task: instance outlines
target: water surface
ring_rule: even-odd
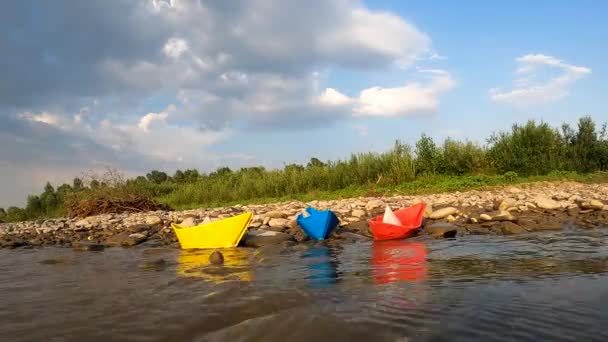
[[[237,249],[225,251],[225,266],[209,266],[207,251],[182,251],[167,249],[108,249],[102,252],[79,252],[58,248],[0,250],[0,317],[3,339],[14,341],[323,341],[346,341],[372,339],[379,341],[539,341],[608,341],[608,232],[591,230],[536,234],[512,237],[470,236],[448,240],[429,240],[414,239],[379,243],[363,242],[335,247],[313,244],[289,248]]]

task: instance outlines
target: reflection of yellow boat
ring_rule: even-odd
[[[181,251],[178,260],[177,272],[179,276],[186,277],[194,277],[218,283],[234,280],[239,281],[251,281],[253,278],[253,273],[251,269],[251,260],[253,253],[250,249],[244,248],[231,248],[221,250],[224,257],[224,264],[221,266],[211,265],[209,261],[209,256],[215,251],[210,249],[204,250]]]
[[[253,217],[252,213],[245,213],[239,215],[213,222],[207,223],[192,227],[183,227],[177,224],[171,223],[180,244],[183,249],[227,248],[236,247],[246,231]]]

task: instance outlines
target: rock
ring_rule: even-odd
[[[269,212],[265,214],[265,216],[271,219],[283,219],[287,218],[287,214],[284,213],[279,211],[274,210]]]
[[[440,209],[434,211],[430,214],[429,218],[434,220],[441,219],[445,218],[451,215],[454,215],[458,213],[457,209],[453,207],[448,207]]]
[[[584,209],[598,210],[602,210],[604,206],[604,202],[603,204],[601,201],[593,199],[593,200],[582,202],[580,206]]]
[[[447,223],[436,223],[431,225],[424,228],[425,231],[430,235],[436,238],[451,238],[456,236],[458,230],[457,226]]]
[[[558,202],[554,200],[544,196],[540,196],[535,199],[535,202],[536,206],[542,209],[553,210],[560,209],[562,205]]]
[[[159,217],[155,215],[147,215],[145,219],[145,223],[152,226],[157,226],[162,224],[162,219]]]
[[[145,232],[146,232],[152,229],[153,228],[149,225],[145,224],[134,224],[136,225],[131,225],[127,227],[127,231],[134,233]]]
[[[493,218],[489,215],[484,213],[480,215],[480,220],[485,221],[491,221],[492,219]]]
[[[339,238],[343,240],[346,240],[352,242],[369,241],[370,237],[350,232],[343,232],[339,234]]]
[[[256,230],[250,230],[246,235],[244,244],[248,247],[260,247],[268,245],[276,244],[280,244],[284,241],[292,240],[292,237],[288,234],[280,232],[271,231],[260,229]]]
[[[89,241],[77,241],[72,244],[73,249],[79,251],[103,251],[106,247],[102,244],[97,243]]]
[[[179,224],[183,227],[193,227],[197,225],[194,217],[188,217],[186,218]]]
[[[265,217],[262,223],[262,225],[268,225],[271,219],[270,217]]]
[[[606,205],[601,209],[604,211],[608,211],[608,205]]]
[[[508,198],[506,198],[501,201],[496,209],[497,209],[500,211],[505,211],[509,209],[510,208],[515,207],[517,203],[514,199]]]
[[[521,201],[525,200],[528,197],[525,194],[521,193],[519,194],[517,194],[517,199]]]
[[[123,240],[121,243],[122,246],[127,247],[131,247],[139,244],[147,240],[147,236],[143,234],[139,233],[134,233],[129,235],[127,239]]]
[[[430,216],[433,212],[433,207],[432,203],[428,203],[425,208],[424,214],[424,218],[429,218]]]
[[[363,235],[367,236],[371,236],[371,234],[369,230],[369,226],[367,222],[365,221],[358,221],[360,222],[355,222],[349,223],[343,227],[343,229]]]
[[[446,217],[446,221],[449,223],[452,223],[457,220],[456,219],[454,216],[450,215]]]
[[[364,210],[358,209],[356,209],[351,212],[351,216],[358,218],[361,218],[366,216],[367,214]]]
[[[224,263],[224,257],[222,253],[218,251],[215,251],[210,255],[209,260],[211,264],[220,265]]]
[[[501,222],[498,227],[502,233],[502,234],[507,235],[519,234],[525,232],[525,229],[518,225],[512,222]]]
[[[258,222],[260,221],[256,222],[252,222],[249,224],[249,228],[258,228],[262,226],[262,222]]]
[[[525,205],[527,207],[530,209],[534,209],[538,207],[534,204],[529,202],[526,202]]]
[[[82,219],[74,223],[77,227],[90,226],[91,224],[86,218],[84,219]]]
[[[268,224],[270,227],[277,228],[284,228],[288,226],[289,224],[289,220],[282,218],[273,218],[269,220]]]
[[[509,221],[514,222],[512,221],[517,221],[517,218],[510,213],[508,212],[502,212],[497,215],[493,217],[492,216],[492,221]]]
[[[522,190],[516,187],[510,187],[507,189],[507,193],[508,192],[512,194],[518,194],[522,192]]]
[[[377,208],[382,208],[386,206],[386,204],[381,200],[370,200],[366,205],[366,210],[369,211],[370,211]]]
[[[475,218],[473,217],[469,217],[471,218],[468,218],[467,222],[470,224],[477,224],[478,222],[479,221]]]

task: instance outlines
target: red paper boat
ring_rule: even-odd
[[[394,213],[401,223],[403,225],[395,225],[387,223],[382,223],[383,215],[375,217],[369,221],[370,228],[373,234],[374,240],[387,240],[403,238],[407,237],[413,233],[421,226],[426,205],[425,203],[421,203],[405,208],[399,210]]]

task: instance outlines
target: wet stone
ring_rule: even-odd
[[[79,251],[102,251],[106,248],[105,247],[104,245],[99,243],[88,241],[77,241],[72,244],[73,249]]]

